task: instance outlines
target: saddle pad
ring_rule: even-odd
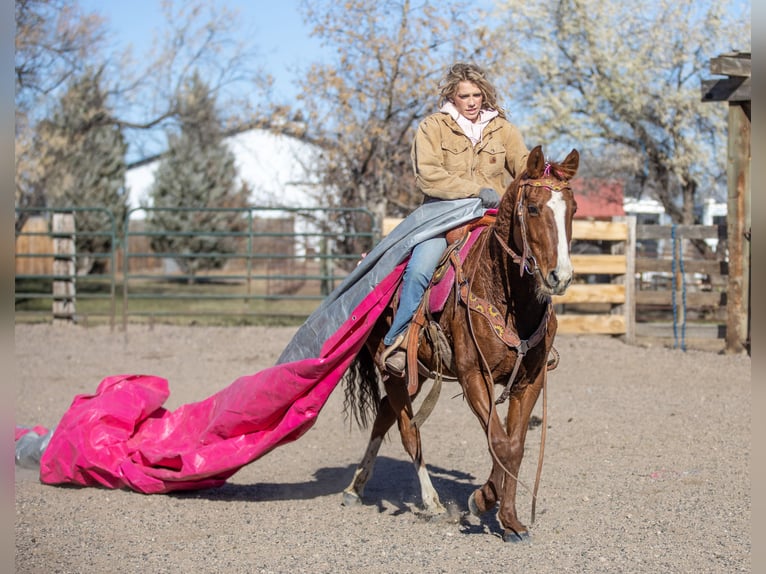
[[[431,285],[429,301],[429,308],[432,313],[437,313],[443,310],[444,306],[453,286],[455,278],[454,266],[450,265],[438,283]],[[459,258],[462,263],[471,248],[480,234],[486,226],[481,226],[473,229],[470,233],[469,237],[459,251]]]

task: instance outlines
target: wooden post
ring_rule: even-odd
[[[711,73],[725,75],[729,78],[714,80],[702,80],[702,101],[727,101],[729,105],[728,117],[727,174],[728,191],[727,214],[727,234],[729,271],[727,293],[726,353],[750,353],[750,243],[751,219],[750,205],[751,187],[750,182],[751,134],[751,53],[725,54],[711,60]]]
[[[727,353],[742,353],[748,349],[750,336],[749,306],[750,244],[749,238],[751,229],[750,200],[750,149],[751,123],[742,105],[730,102],[729,109],[728,163],[727,176],[728,185],[727,224],[727,239],[729,251],[729,269],[727,293],[727,312],[726,349]]]
[[[54,251],[52,292],[53,296],[52,311],[54,324],[69,323],[74,322],[76,294],[76,275],[75,222],[73,213],[54,213],[52,219],[53,252]]]
[[[625,251],[627,255],[627,265],[625,279],[625,303],[626,343],[631,344],[635,344],[635,317],[636,313],[635,292],[636,270],[635,259],[636,261],[636,216],[627,216],[628,232],[627,243],[625,247]]]

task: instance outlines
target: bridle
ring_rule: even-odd
[[[492,235],[503,249],[519,267],[519,275],[523,276],[525,272],[531,275],[539,271],[537,262],[529,247],[527,236],[527,226],[525,217],[527,192],[529,188],[544,188],[553,191],[562,191],[566,189],[571,189],[568,181],[561,181],[550,177],[551,165],[546,163],[543,177],[526,181],[519,186],[518,197],[515,209],[515,213],[520,229],[522,245],[521,254],[516,253],[500,235],[495,227]]]

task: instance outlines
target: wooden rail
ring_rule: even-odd
[[[574,220],[573,225],[573,251],[577,251],[576,242],[597,242],[602,252],[594,254],[572,254],[572,261],[575,271],[574,282],[564,295],[552,298],[557,310],[558,333],[602,334],[625,335],[627,341],[632,342],[634,338],[634,289],[635,217],[630,217],[623,221],[610,222]]]
[[[635,332],[637,340],[658,344],[717,351],[724,351],[728,331],[727,326],[730,305],[728,285],[729,281],[729,263],[725,258],[727,237],[725,225],[638,225],[635,237],[639,245],[644,241],[658,245],[656,255],[636,257],[635,270],[637,278],[634,302],[635,315],[638,319]],[[703,259],[691,244],[691,240],[715,240],[719,242],[712,259]]]

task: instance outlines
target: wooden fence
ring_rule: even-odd
[[[631,216],[619,221],[594,221],[574,220],[573,227],[572,259],[575,270],[574,282],[563,296],[553,297],[560,333],[581,334],[600,334],[622,336],[630,344],[659,345],[717,351],[724,350],[726,343],[726,293],[728,266],[725,260],[725,226],[684,226],[636,225],[635,218]],[[717,242],[716,259],[701,259],[690,243],[694,240]],[[384,233],[399,221],[392,219],[383,224]]]
[[[638,246],[635,259],[636,289],[635,295],[636,337],[640,340],[655,342],[676,347],[723,351],[726,345],[728,266],[726,258],[726,225],[638,225],[636,233]],[[707,242],[711,247],[711,255],[705,259],[693,245],[692,241]]]
[[[575,281],[564,296],[555,298],[560,333],[595,333],[624,335],[628,343],[723,351],[726,346],[726,331],[728,268],[726,260],[726,225],[636,225],[633,217],[623,222],[595,222],[575,221],[573,225],[573,262],[576,272]],[[707,242],[711,246],[712,258],[704,258],[693,245],[692,241]],[[583,245],[597,246],[600,252],[579,254],[578,249]]]
[[[633,342],[635,334],[633,309],[635,233],[635,217],[630,217],[623,221],[612,222],[574,220],[573,225],[572,261],[575,271],[574,282],[563,296],[554,297],[553,302],[557,309],[558,327],[560,333],[580,333],[624,335],[628,342]]]

